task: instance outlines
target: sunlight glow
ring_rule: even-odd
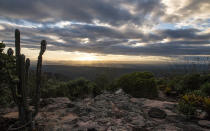
[[[44,57],[43,59],[47,61],[53,61],[57,62],[62,61],[79,61],[84,63],[84,64],[92,61],[93,62],[114,62],[112,61],[118,62],[122,62],[124,61],[134,63],[145,63],[143,64],[150,63],[162,63],[167,61],[171,61],[171,59],[170,57],[158,56],[145,56],[123,55],[119,55],[109,54],[109,55],[93,53],[88,53],[76,51],[74,52],[68,52],[60,50],[53,51],[47,50],[43,56]],[[25,54],[26,58],[30,58],[32,61],[36,61],[40,50],[27,48],[22,48],[21,52],[24,54]],[[5,50],[6,51],[9,47],[6,47]],[[14,51],[14,48],[13,49]]]
[[[5,30],[5,27],[4,27],[0,25],[0,30]]]
[[[94,61],[99,60],[94,56],[88,55],[90,56],[86,56],[78,58],[77,59],[77,60],[82,61]]]

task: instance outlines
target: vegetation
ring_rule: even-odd
[[[17,123],[10,127],[12,129],[19,129],[18,125],[24,125],[23,128],[28,127],[28,129],[32,130],[32,122],[35,116],[37,115],[39,107],[40,92],[41,82],[41,76],[42,60],[42,56],[44,53],[46,49],[46,42],[44,39],[41,43],[41,48],[38,59],[36,74],[36,89],[35,96],[33,99],[32,97],[35,110],[29,110],[29,99],[27,99],[27,92],[29,72],[30,61],[29,58],[25,59],[25,55],[21,54],[20,41],[20,32],[16,28],[15,33],[15,44],[16,54],[17,55],[13,56],[14,51],[10,48],[8,50],[6,55],[2,52],[5,46],[2,42],[0,46],[1,47],[0,51],[1,57],[0,61],[1,65],[1,71],[0,69],[1,75],[1,81],[2,81],[1,85],[1,89],[7,87],[11,90],[11,95],[15,103],[18,107],[19,117],[19,123]],[[6,95],[3,95],[0,100],[4,102],[4,101],[8,99],[7,97],[3,97]],[[3,89],[4,93],[8,89]],[[0,103],[5,104],[1,102],[0,102]]]
[[[5,47],[5,45],[2,41],[0,44],[0,106],[8,106],[10,102],[11,104],[12,99],[12,95],[11,97],[9,88],[10,87],[14,84],[16,79],[17,79],[14,74],[15,68],[15,57],[7,55],[3,51]],[[12,50],[10,48],[9,51],[11,51]],[[13,52],[9,52],[11,53]]]
[[[154,75],[152,73],[148,72],[135,72],[133,73],[124,75],[120,77],[117,81],[115,85],[118,88],[122,88],[126,93],[130,94],[135,97],[140,97],[153,98],[158,96],[155,80]]]

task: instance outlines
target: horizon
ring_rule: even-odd
[[[202,59],[209,57],[210,53],[210,13],[210,2],[207,0],[202,0],[198,1],[194,0],[120,0],[113,1],[109,0],[80,0],[76,1],[70,0],[64,0],[61,2],[56,0],[50,1],[46,0],[40,1],[23,0],[17,1],[6,0],[8,1],[0,1],[0,40],[4,41],[7,50],[9,47],[14,48],[14,31],[17,27],[21,33],[21,40],[22,52],[34,62],[37,58],[37,54],[39,53],[40,43],[43,38],[48,42],[47,49],[44,55],[44,61],[54,63],[63,63],[68,65],[72,62],[88,65],[114,63],[119,64],[123,63],[130,64],[155,64],[182,63],[187,59],[199,57]]]

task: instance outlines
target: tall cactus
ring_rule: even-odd
[[[12,94],[15,102],[18,106],[19,114],[19,119],[21,123],[21,124],[28,125],[26,126],[31,125],[31,123],[34,118],[37,114],[39,110],[40,91],[41,85],[41,76],[42,60],[42,56],[44,53],[46,49],[47,42],[44,40],[41,41],[41,47],[40,52],[38,58],[37,68],[36,73],[36,84],[35,101],[35,110],[29,110],[29,107],[27,99],[27,90],[28,90],[27,86],[29,74],[30,60],[28,57],[25,61],[25,57],[22,53],[21,55],[20,40],[20,32],[17,28],[15,31],[15,39],[16,67],[16,72],[18,79],[18,81],[16,87],[11,88]],[[13,51],[10,47],[7,52],[9,56],[13,55]]]
[[[22,123],[25,123],[26,120],[27,122],[26,115],[27,110],[26,112],[27,107],[26,106],[25,85],[25,56],[23,55],[21,55],[20,50],[20,34],[19,30],[16,29],[15,32],[15,41],[16,57],[16,72],[19,79],[18,83],[17,84],[18,101],[19,117],[19,118]]]

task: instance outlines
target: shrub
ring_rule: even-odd
[[[12,102],[12,98],[10,92],[11,91],[7,88],[0,88],[0,107],[5,107],[9,106]]]
[[[125,76],[120,77],[117,81],[116,86],[117,88],[121,88],[127,93],[133,96],[134,97],[140,97],[153,98],[158,96],[158,94],[154,77],[152,73],[148,72],[134,72],[134,73],[123,75]]]
[[[171,79],[168,84],[168,87],[173,88],[171,89],[175,91],[179,94],[183,94],[182,95],[195,90],[199,90],[202,83],[200,74],[187,74],[189,75],[180,76],[176,76]]]
[[[210,96],[210,83],[206,83],[202,85],[201,88],[201,92],[206,96]]]
[[[210,84],[210,74],[204,74],[206,75],[202,75],[201,78],[201,83],[205,83],[209,82]]]
[[[188,103],[184,102],[186,101],[179,101],[178,108],[179,111],[188,117],[195,115],[196,111],[196,106],[195,108],[192,104]]]
[[[192,116],[196,114],[196,109],[202,109],[203,104],[203,100],[204,100],[202,96],[197,95],[192,92],[187,94],[186,94],[183,96],[182,97],[179,102],[178,106],[178,110],[189,117],[190,116]]]
[[[167,96],[168,95],[171,93],[172,89],[170,87],[166,87],[164,90],[164,92]]]
[[[2,42],[0,42],[0,107],[3,106],[8,106],[12,103],[13,99],[10,93],[11,89],[13,89],[15,82],[18,80],[15,74],[16,73],[15,62],[15,57],[11,55],[9,55],[3,52],[4,48],[5,48],[5,44]],[[10,53],[12,53],[11,51]]]
[[[204,106],[204,110],[207,112],[209,119],[210,117],[210,98],[209,97],[205,97],[203,102]]]
[[[117,91],[120,87],[118,85],[118,80],[113,80],[115,81],[112,81],[108,87],[107,86],[106,90],[113,92]]]
[[[104,73],[99,75],[95,78],[94,82],[96,83],[96,86],[102,90],[105,90],[109,87],[110,83],[110,79],[108,75]]]
[[[184,100],[184,102],[194,106],[195,107],[199,107],[197,108],[202,107],[203,101],[203,97],[201,96],[196,95],[193,93],[189,93],[191,94],[187,94],[182,97],[182,100]]]
[[[70,99],[83,98],[87,96],[92,95],[94,96],[100,94],[100,90],[96,87],[96,84],[90,81],[83,78],[80,78],[72,81],[70,81],[66,84],[68,92],[68,96]]]
[[[188,93],[189,94],[195,94],[196,96],[200,96],[204,97],[205,96],[202,92],[201,90],[195,90]]]
[[[167,85],[167,87],[171,88],[171,90],[175,91],[180,94],[182,94],[184,91],[182,84],[182,79],[184,79],[180,76],[176,76],[170,80]]]
[[[183,80],[183,90],[186,91],[190,91],[199,89],[201,84],[201,79],[200,74],[188,74],[190,75],[186,75]]]
[[[179,102],[179,103],[178,107],[179,111],[188,116],[195,115],[196,111],[196,109],[201,109],[206,111],[209,117],[210,117],[210,97],[205,97],[199,94],[202,92],[199,90],[196,91],[192,92],[184,95]]]

